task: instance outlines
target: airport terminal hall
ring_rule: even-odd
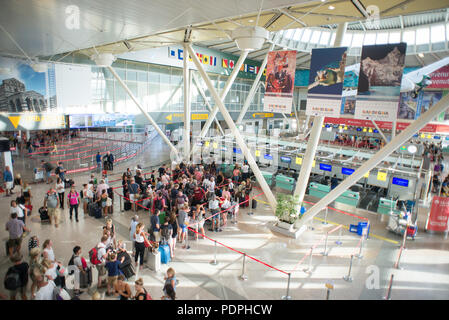
[[[223,304],[222,315],[262,314],[255,301],[289,304],[285,300],[367,300],[449,300],[449,0],[175,0],[155,1],[133,0],[4,0],[0,12],[0,232],[0,300],[185,300],[177,315],[210,316],[211,307],[191,307],[202,300]]]

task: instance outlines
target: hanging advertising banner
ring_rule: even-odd
[[[268,53],[267,72],[264,100],[264,112],[284,113],[292,113],[292,104],[294,85],[296,62],[296,51],[273,51]]]
[[[312,49],[312,54],[310,70],[306,110],[306,115],[339,117],[341,110],[341,102],[345,70],[347,51],[347,47],[337,48]]]
[[[363,119],[385,121],[395,121],[397,117],[402,76],[405,61],[406,43],[396,43],[398,44],[375,45],[363,46],[362,49],[356,106],[354,118]]]
[[[29,112],[25,113],[0,113],[0,131],[6,131],[29,130],[41,130],[62,129],[66,129],[66,118],[64,114],[50,113],[34,113]]]
[[[445,89],[449,88],[449,65],[447,65],[433,72],[429,75],[432,83],[425,88],[438,89]]]
[[[443,232],[448,231],[449,206],[449,198],[445,197],[433,196],[432,204],[430,212],[426,222],[426,231]]]

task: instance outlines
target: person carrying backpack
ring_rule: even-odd
[[[28,282],[28,275],[29,267],[28,263],[22,261],[23,257],[20,252],[17,252],[12,255],[10,259],[14,264],[13,266],[9,268],[7,272],[5,277],[4,284],[5,288],[10,291],[10,300],[16,300],[17,293],[21,293],[22,300],[27,300],[26,290]]]
[[[52,169],[53,171],[53,166],[49,163],[43,160],[41,160],[41,164],[44,171],[45,171],[47,183],[46,181],[47,185],[48,184],[52,183],[51,174]]]
[[[106,274],[105,263],[106,263],[106,259],[108,255],[108,251],[106,249],[106,244],[108,240],[108,236],[103,235],[100,242],[97,246],[90,250],[89,254],[91,263],[96,266],[98,273],[98,281],[97,288],[99,289],[106,286],[107,285],[102,283],[103,278]]]

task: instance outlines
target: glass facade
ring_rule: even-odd
[[[120,60],[114,62],[114,68],[119,75],[147,112],[183,112],[183,74],[181,68]],[[107,68],[92,66],[91,71],[92,76],[91,83],[93,98],[93,109],[111,113],[119,113],[136,114],[140,113],[139,109]],[[225,99],[225,104],[230,112],[237,112],[241,110],[251,88],[253,80],[237,78],[231,88]],[[191,107],[193,112],[209,112],[202,96],[196,87],[195,81],[191,81]],[[263,111],[264,86],[260,85],[247,111]],[[224,87],[228,77],[216,74],[208,74],[219,93]],[[214,102],[211,94],[197,71],[193,71],[209,102],[213,108]],[[305,99],[304,95],[299,93],[304,89],[297,87],[294,96],[296,107],[301,104],[298,99]],[[66,111],[69,113],[89,113],[90,106],[86,111],[79,108]]]

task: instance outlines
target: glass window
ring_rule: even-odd
[[[336,35],[335,31],[333,34],[332,32],[332,35],[330,43],[332,46],[334,44],[336,36]]]
[[[401,35],[400,32],[390,32],[389,34],[389,38],[388,42],[391,43],[399,43],[401,41],[400,38]]]
[[[363,44],[364,34],[362,33],[356,33],[353,35],[352,46],[353,47],[361,47]]]
[[[415,31],[411,30],[412,31],[404,31],[403,34],[403,42],[405,42],[409,45],[415,45]]]
[[[437,25],[431,27],[431,41],[432,43],[443,42],[445,41],[444,29],[444,25]]]
[[[376,37],[376,33],[370,32],[372,33],[366,33],[365,36],[364,41],[364,45],[371,45],[375,44]]]
[[[347,33],[349,32],[345,33],[343,38],[342,45],[342,46],[346,46],[349,47],[351,45],[352,37],[353,36],[352,33]]]
[[[296,29],[290,29],[289,30],[288,29],[284,35],[284,38],[291,39]]]
[[[312,33],[310,29],[305,29],[301,39],[301,42],[307,43],[309,41],[311,34]]]
[[[319,42],[321,31],[317,30],[316,30],[314,31],[313,32],[311,38],[309,42],[315,44],[317,44]]]
[[[388,32],[379,32],[377,33],[376,44],[384,44],[388,43]]]
[[[303,31],[303,29],[296,29],[296,31],[294,35],[293,36],[293,40],[298,41],[299,41],[302,35]]]
[[[416,43],[417,45],[424,44],[428,44],[430,39],[429,30],[429,28],[425,27],[427,28],[421,28],[417,29],[416,34]]]
[[[323,45],[327,45],[329,41],[330,36],[330,32],[327,31],[323,31],[321,35],[321,37],[319,43],[319,44]]]

